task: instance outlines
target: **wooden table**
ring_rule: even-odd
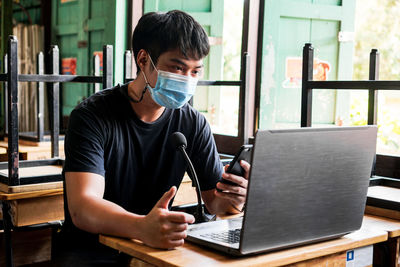
[[[138,241],[108,236],[104,235],[100,235],[99,239],[101,243],[132,256],[131,265],[148,266],[154,265],[159,266],[279,266],[293,264],[297,266],[319,266],[323,265],[336,266],[346,266],[346,251],[369,246],[377,243],[386,241],[388,237],[388,233],[383,230],[369,228],[366,224],[360,230],[337,239],[317,243],[284,250],[251,256],[236,258],[187,242],[181,247],[171,250],[164,250],[151,248],[143,244]]]
[[[25,160],[29,160],[50,159],[51,157],[51,142],[31,142],[23,140],[19,140],[19,151],[21,159]],[[59,140],[59,152],[60,158],[65,158],[64,151],[64,140]],[[0,148],[7,150],[8,148],[8,143],[5,139],[5,141],[0,141]],[[3,158],[3,160],[6,161],[7,157]],[[0,153],[0,160],[2,159]]]
[[[400,266],[400,220],[396,220],[375,216],[370,215],[366,215],[364,218],[363,225],[368,228],[382,230],[386,231],[388,234],[388,241],[384,243],[379,245],[380,247],[376,248],[384,251],[388,251],[389,256],[384,254],[382,255],[377,255],[385,259],[381,259],[385,261],[384,266]],[[382,262],[378,262],[381,264],[382,266]]]
[[[0,200],[2,203],[2,208],[4,231],[6,262],[6,266],[13,266],[13,256],[11,242],[11,229],[14,227],[37,225],[50,222],[64,220],[63,199],[63,188],[57,188],[55,189],[47,189],[16,193],[10,193],[0,192]],[[42,185],[46,188],[46,184]]]
[[[368,197],[371,197],[379,199],[396,203],[400,203],[400,189],[398,188],[386,186],[370,186],[368,190]],[[400,211],[395,209],[391,209],[373,206],[367,205],[366,208],[365,213],[382,217],[392,218],[393,219],[400,220]]]

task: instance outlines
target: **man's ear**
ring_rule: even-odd
[[[137,63],[141,71],[143,71],[146,65],[147,63],[148,65],[148,54],[144,49],[140,49],[142,50],[139,50],[136,60],[137,60]]]

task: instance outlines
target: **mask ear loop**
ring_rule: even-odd
[[[135,103],[138,103],[142,101],[145,93],[147,90],[148,86],[150,86],[150,85],[147,79],[145,73],[144,75],[144,71],[141,71],[145,80],[146,85],[145,86],[142,92],[140,99],[138,100],[133,99],[132,97],[128,95],[128,96],[130,100],[131,101]],[[153,62],[149,54],[149,58],[151,63],[157,72],[158,72],[158,71]]]

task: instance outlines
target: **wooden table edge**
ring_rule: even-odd
[[[54,189],[50,189],[33,191],[16,193],[8,193],[0,192],[0,200],[6,201],[11,200],[15,200],[31,198],[60,195],[63,194],[63,188],[58,188]]]
[[[400,237],[400,220],[396,220],[396,219],[378,216],[376,215],[366,214],[365,213],[364,218],[368,218],[375,221],[381,221],[384,223],[392,223],[397,225],[398,223],[397,229],[394,229],[385,225],[369,225],[368,227],[386,231],[388,232],[388,237],[391,238],[395,238]]]
[[[298,247],[286,249],[274,252],[268,252],[264,254],[258,254],[249,257],[254,257],[254,263],[247,266],[262,266],[263,263],[261,258],[258,262],[256,257],[260,258],[268,254],[277,253],[278,256],[274,259],[268,261],[268,266],[278,266],[291,264],[313,259],[349,250],[367,246],[386,241],[388,240],[388,232],[381,230],[371,230],[373,229],[367,231],[377,233],[373,236],[362,240],[355,240],[347,244],[337,244],[339,239],[335,239]],[[127,248],[121,245],[121,243],[139,245],[128,239],[127,239],[104,235],[99,235],[99,242],[148,263],[158,266],[180,266],[149,255],[147,253],[156,252],[162,252],[164,250],[147,247],[142,251]],[[314,251],[300,252],[285,259],[280,258],[278,253],[292,250],[295,251],[296,249],[301,250],[302,247],[321,245],[321,244],[327,246],[322,249],[315,248]],[[210,254],[210,253],[215,254],[219,258],[224,258],[227,256],[221,252],[204,249],[205,253]],[[237,260],[237,265],[242,265],[245,258],[240,257],[238,258],[232,258],[232,260]],[[188,242],[184,245],[189,246],[185,249],[191,249],[191,247],[196,247],[202,249],[200,246]],[[222,266],[224,264],[236,265],[228,258],[228,262],[221,262]]]

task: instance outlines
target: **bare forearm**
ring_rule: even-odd
[[[70,209],[71,216],[74,223],[80,229],[93,233],[101,233],[130,238],[135,238],[140,239],[141,226],[144,216],[138,215],[127,211],[118,205],[109,201],[102,199],[88,198],[80,202],[82,203],[75,211]]]

